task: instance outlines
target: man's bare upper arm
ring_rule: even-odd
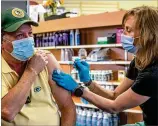
[[[72,97],[71,99],[71,94],[69,92],[62,88],[57,85],[52,79],[52,73],[54,69],[61,69],[60,64],[59,66],[58,62],[54,56],[50,53],[47,54],[48,58],[48,62],[47,66],[49,77],[49,82],[52,92],[53,95],[59,107],[59,109],[61,109],[66,106],[72,104],[73,104]]]

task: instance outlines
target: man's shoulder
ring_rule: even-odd
[[[57,60],[56,61],[56,57],[49,51],[46,51],[47,56],[48,60],[47,68],[50,75],[54,69],[60,69],[60,66]]]

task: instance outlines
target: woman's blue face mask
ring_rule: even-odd
[[[16,40],[12,42],[13,47],[13,51],[10,53],[14,58],[19,60],[21,61],[25,61],[27,60],[34,55],[35,50],[34,49],[34,41],[33,37],[27,37],[29,38],[19,39],[21,40]]]
[[[135,38],[122,34],[121,35],[121,40],[123,48],[129,52],[135,54],[137,50],[137,48],[132,44],[134,44],[134,40]],[[137,38],[138,38],[138,37],[137,36]]]

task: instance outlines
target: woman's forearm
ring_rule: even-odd
[[[118,113],[119,110],[117,110],[114,104],[114,101],[109,99],[104,98],[98,95],[97,95],[85,88],[83,92],[82,98],[83,97],[84,98],[99,108],[107,112],[112,113]]]
[[[111,99],[115,99],[115,95],[114,91],[107,90],[100,86],[100,85],[93,81],[89,87],[88,87],[90,91],[91,91],[96,94],[105,98]]]

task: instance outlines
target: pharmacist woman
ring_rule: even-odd
[[[69,91],[73,92],[76,96],[84,98],[98,107],[103,110],[110,113],[117,113],[127,109],[135,107],[139,105],[142,109],[143,113],[144,122],[138,122],[132,126],[153,125],[158,125],[158,8],[143,6],[141,7],[134,8],[128,11],[124,16],[122,21],[124,32],[121,37],[122,45],[123,43],[123,48],[130,52],[135,54],[135,58],[131,62],[125,78],[123,82],[113,91],[108,91],[104,89],[96,83],[91,80],[89,73],[90,68],[88,64],[84,61],[76,60],[74,64],[79,73],[80,80],[89,88],[85,88],[84,86],[80,86],[73,80],[71,76],[62,72],[54,71],[52,75],[52,79],[60,86],[64,88]]]

